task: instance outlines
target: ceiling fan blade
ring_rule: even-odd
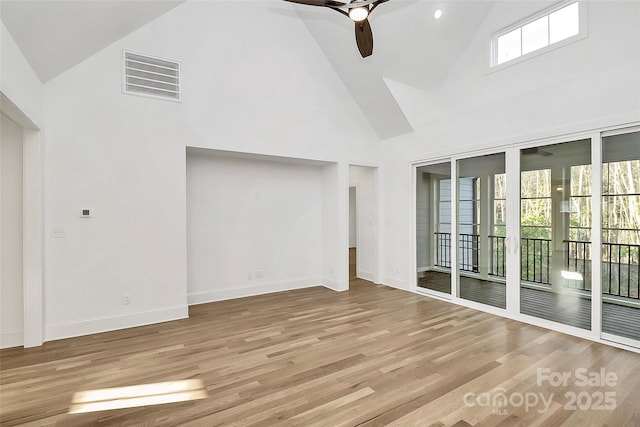
[[[535,147],[531,148],[526,148],[521,150],[522,154],[525,155],[539,155],[545,157],[552,156],[553,154],[554,153],[542,150],[541,151],[538,147]]]
[[[363,58],[367,57],[371,55],[373,51],[373,36],[371,27],[368,19],[363,20],[363,21],[355,23],[355,36],[357,45],[361,55]]]
[[[376,0],[378,1],[374,1],[373,4],[370,9],[370,13],[378,6],[381,4],[386,2],[390,0]]]
[[[288,2],[307,5],[315,6],[336,7],[343,7],[346,5],[342,2],[331,0],[283,0]]]
[[[373,4],[373,5],[377,5],[379,3],[385,2],[390,0],[353,0],[350,2],[343,5],[349,8],[360,7],[364,7]]]

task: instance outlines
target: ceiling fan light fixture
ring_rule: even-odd
[[[356,22],[359,22],[364,20],[368,18],[369,13],[369,9],[366,7],[357,7],[349,9],[349,18]]]

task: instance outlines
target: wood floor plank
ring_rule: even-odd
[[[319,287],[199,305],[190,308],[190,319],[45,343],[41,348],[0,350],[0,425],[5,426],[126,426],[133,425],[172,426],[412,426],[562,426],[585,425],[610,426],[640,425],[640,354],[610,347],[422,296],[374,284],[357,278],[351,265],[351,290],[339,293]],[[210,398],[189,402],[74,415],[66,414],[73,392],[193,378],[203,380]],[[594,373],[602,368],[619,376],[616,387],[592,387],[537,385],[538,369],[574,373],[578,367]],[[491,393],[502,389],[508,395],[539,393],[551,399],[547,411],[527,410],[521,406],[465,405],[466,393]],[[614,410],[566,410],[566,392],[614,391],[617,406]]]

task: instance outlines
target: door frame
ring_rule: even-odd
[[[0,111],[21,126],[23,131],[23,281],[23,302],[24,308],[23,347],[30,347],[41,346],[44,341],[44,148],[43,135],[40,127],[18,108],[4,93],[0,92]]]

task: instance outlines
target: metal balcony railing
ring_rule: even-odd
[[[546,239],[521,238],[521,263],[522,261],[521,276],[522,280],[546,285],[550,284],[549,280],[550,274],[550,240]],[[506,238],[502,236],[495,236],[488,236],[490,248],[488,275],[504,278],[506,274]],[[476,242],[480,238],[476,234]],[[476,248],[480,245],[476,243]]]
[[[533,282],[548,284],[549,270],[549,255],[550,240],[522,238],[523,250],[523,260],[522,279]],[[461,271],[479,272],[479,266],[480,236],[476,234],[460,234],[460,250],[459,254]],[[505,259],[506,250],[505,237],[499,236],[489,236],[491,248],[490,257],[489,274],[493,276],[504,277],[506,272]],[[436,248],[435,265],[439,267],[450,268],[451,264],[450,260],[451,238],[450,233],[436,232]]]
[[[459,246],[459,259],[460,269],[463,271],[478,273],[479,271],[479,261],[478,257],[479,253],[479,235],[471,234],[460,234]]]
[[[450,253],[451,243],[451,233],[435,232],[436,245],[434,265],[438,267],[447,268],[451,268],[451,257]]]
[[[582,281],[575,281],[567,283],[564,286],[568,288],[591,291],[591,281],[592,277],[591,270],[591,242],[569,240],[565,240],[564,242],[566,256],[564,264],[566,270],[573,272],[576,272],[582,275],[583,279]]]
[[[489,270],[488,274],[494,276],[501,277],[505,277],[506,273],[505,267],[506,263],[505,257],[506,253],[506,238],[502,236],[488,236],[489,238],[491,251],[490,252],[490,261]]]
[[[478,256],[479,252],[479,235],[469,234],[460,234],[459,262],[461,271],[475,272],[479,272]],[[435,232],[436,245],[434,265],[438,267],[447,268],[451,268],[451,233]]]
[[[531,238],[521,238],[521,279],[530,282],[547,285],[550,284],[550,266],[551,254],[550,250],[551,244],[551,240],[547,239]]]
[[[640,279],[640,245],[612,243],[603,243],[603,293],[617,296],[640,299],[639,291]]]
[[[640,300],[640,245],[616,243],[603,243],[602,254],[602,294]],[[544,285],[550,285],[551,239],[521,238],[521,280]],[[580,273],[583,278],[564,285],[574,289],[590,291],[592,280],[591,242],[566,240],[564,246],[566,255],[564,266],[569,271]],[[460,270],[477,273],[479,269],[480,236],[473,234],[460,234],[460,246],[459,250]],[[490,248],[488,275],[504,278],[506,271],[506,239],[501,236],[488,236]],[[451,234],[439,232],[434,234],[436,239],[435,265],[444,268],[451,268]]]
[[[640,300],[639,290],[640,278],[640,245],[604,242],[602,248],[602,294]],[[591,291],[591,242],[569,240],[564,242],[567,254],[565,266],[572,271],[576,271],[583,275],[584,280],[573,286],[578,289]]]

